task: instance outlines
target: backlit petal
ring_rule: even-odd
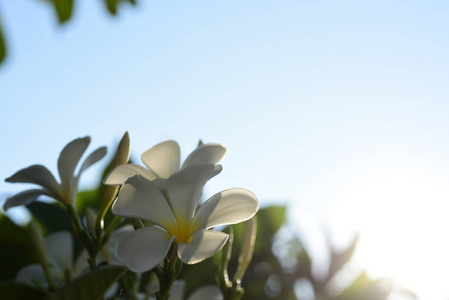
[[[43,187],[55,195],[55,197],[61,196],[61,189],[58,183],[52,174],[45,166],[39,165],[33,165],[24,169],[20,170],[10,177],[4,180],[7,182],[16,183],[20,182],[21,183],[30,183],[37,184]]]
[[[158,177],[151,171],[139,165],[133,164],[126,164],[124,165],[120,165],[113,169],[106,177],[103,184],[110,185],[120,185],[124,183],[127,179],[136,175],[139,175],[149,180],[153,180]]]
[[[204,164],[200,165],[195,165],[182,170],[172,175],[167,181],[167,192],[171,208],[178,222],[179,227],[188,226],[192,218],[204,186],[211,176],[215,169],[215,165],[211,164]]]
[[[156,226],[145,227],[132,232],[124,238],[118,247],[116,252],[118,259],[122,261],[132,272],[143,272],[151,270],[159,264],[165,257],[169,249],[173,239],[163,230]]]
[[[60,231],[50,235],[45,238],[45,248],[47,253],[48,259],[54,270],[63,275],[65,269],[71,270],[73,267],[73,239],[69,231]]]
[[[81,157],[84,153],[88,146],[90,142],[90,137],[85,137],[83,138],[79,138],[74,140],[65,146],[60,155],[58,161],[58,168],[61,180],[62,188],[65,194],[64,196],[67,197],[66,201],[71,201],[74,199],[67,199],[72,196],[72,185],[74,176],[74,172],[77,165]]]
[[[107,152],[107,148],[105,147],[100,147],[90,154],[84,161],[80,168],[80,169],[78,173],[78,177],[80,176],[82,172],[83,172],[92,165],[99,161],[101,159],[105,156]]]
[[[114,265],[123,265],[123,263],[117,259],[116,255],[116,251],[118,246],[124,238],[132,232],[135,230],[131,224],[127,224],[115,230],[114,230],[109,239],[107,245],[107,249],[109,252],[109,264]]]
[[[254,216],[258,209],[258,200],[253,193],[244,189],[236,188],[223,191],[214,195],[199,207],[192,222],[190,230],[194,231],[200,228],[205,229],[220,225],[233,224],[247,220]]]
[[[241,281],[251,261],[256,237],[257,229],[257,223],[256,216],[255,216],[248,220],[243,223],[243,231],[242,238],[240,255],[239,256],[237,269],[234,277]]]
[[[89,255],[86,249],[83,249],[78,256],[75,263],[73,268],[72,273],[73,278],[75,278],[79,276],[84,273],[84,272],[89,270],[89,262],[88,264]]]
[[[131,218],[137,218],[146,220],[170,230],[175,228],[176,222],[172,212],[168,203],[156,185],[152,182],[138,175],[129,178],[121,188],[117,198],[112,207],[112,212],[116,215]]]
[[[179,170],[180,166],[180,149],[178,143],[174,141],[170,140],[169,141],[165,141],[151,148],[143,153],[141,157],[144,164],[158,175],[158,177],[167,178],[171,175]]]
[[[34,286],[33,280],[34,281],[40,282],[43,286],[47,286],[47,282],[44,271],[41,265],[39,264],[32,264],[26,266],[19,270],[19,271],[15,278],[16,281]]]
[[[97,162],[105,156],[107,152],[107,148],[105,147],[100,147],[93,152],[86,158],[81,166],[77,176],[78,179],[85,170]]]
[[[198,147],[187,157],[182,166],[182,169],[197,164],[216,164],[222,159],[226,152],[226,148],[219,144],[208,143],[210,144],[204,144]]]
[[[223,232],[208,230],[200,230],[195,232],[192,236],[192,241],[189,243],[178,243],[178,255],[183,262],[187,264],[193,264],[198,263],[212,256],[218,252],[222,248],[226,242],[229,236]]]
[[[27,205],[34,201],[35,200],[41,195],[46,195],[52,197],[54,196],[48,192],[48,191],[40,189],[31,189],[33,190],[29,190],[21,192],[7,199],[4,204],[3,208],[6,212],[9,208],[23,205]]]

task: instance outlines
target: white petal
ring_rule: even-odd
[[[33,281],[37,281],[45,286],[47,286],[47,281],[42,266],[39,264],[31,264],[21,268],[15,278],[16,281],[21,282],[27,284],[34,285]]]
[[[203,299],[212,300],[223,300],[223,296],[220,290],[217,286],[211,285],[207,285],[209,286],[204,286],[196,290],[189,296],[188,300],[205,300]]]
[[[167,182],[167,192],[170,205],[178,223],[178,227],[188,226],[193,216],[195,210],[200,199],[204,185],[211,176],[215,169],[215,165],[209,164],[204,164],[200,165],[195,165],[182,170],[172,175]]]
[[[130,224],[128,224],[118,228],[113,231],[108,241],[107,245],[110,250],[114,252],[116,252],[115,251],[119,244],[123,239],[124,238],[132,232],[134,231],[134,227]]]
[[[45,166],[39,165],[33,165],[24,169],[20,170],[10,177],[4,180],[7,182],[16,183],[18,182],[23,183],[30,183],[37,184],[43,187],[49,191],[49,192],[54,193],[56,197],[61,196],[61,188],[60,186],[52,174]]]
[[[178,143],[174,141],[170,140],[169,141],[165,141],[151,148],[143,153],[141,158],[145,165],[157,174],[160,178],[167,178],[171,175],[179,170],[180,166],[180,149]]]
[[[31,189],[33,190],[29,190],[21,192],[7,199],[4,204],[3,208],[6,212],[9,208],[23,205],[27,205],[34,201],[35,200],[41,195],[46,195],[52,197],[54,196],[48,192],[48,191],[40,189]]]
[[[210,144],[205,144],[198,147],[187,157],[182,166],[182,169],[197,164],[216,164],[222,159],[226,152],[226,148],[219,144],[208,143]]]
[[[223,191],[214,195],[199,207],[192,221],[191,228],[191,232],[200,228],[205,229],[214,227],[219,225],[234,224],[247,220],[254,216],[258,209],[258,200],[253,193],[244,189],[236,188]]]
[[[158,178],[154,179],[156,180],[152,180],[152,181],[159,189],[165,196],[167,189],[167,187],[168,179]]]
[[[112,207],[112,212],[116,215],[131,218],[137,218],[146,220],[170,230],[175,228],[176,222],[169,205],[167,201],[156,185],[152,182],[138,175],[129,178],[121,188],[117,198]]]
[[[149,180],[153,180],[158,177],[151,171],[139,165],[133,164],[126,164],[124,165],[120,165],[113,169],[106,177],[103,184],[110,185],[120,185],[124,183],[127,179],[136,175],[139,175]]]
[[[58,161],[58,168],[61,180],[61,185],[66,197],[72,197],[72,184],[74,176],[74,172],[77,165],[81,157],[84,153],[88,146],[90,142],[90,137],[86,137],[80,138],[74,140],[65,146],[60,155]],[[65,199],[68,201],[72,201],[74,199]]]
[[[126,236],[122,241],[117,249],[116,255],[132,272],[143,272],[151,270],[159,264],[165,257],[169,249],[173,239],[163,230],[156,226],[152,226],[139,229]]]
[[[78,184],[81,174],[88,168],[97,162],[101,159],[106,155],[107,151],[106,147],[100,147],[89,155],[84,161],[79,170],[77,175],[74,179],[73,188],[72,192],[76,193],[78,188]]]
[[[46,237],[44,242],[46,251],[47,252],[48,260],[58,274],[64,274],[65,269],[72,270],[73,266],[73,240],[70,232],[66,231],[61,231],[52,234]]]
[[[89,269],[89,262],[88,264],[89,255],[86,249],[83,249],[80,253],[77,258],[74,266],[72,270],[72,274],[73,278],[75,278],[79,276]]]
[[[192,241],[189,243],[178,243],[178,255],[183,262],[189,264],[195,264],[200,262],[212,256],[218,252],[224,245],[228,239],[228,235],[222,232],[209,230],[200,230],[193,233],[192,237]]]
[[[113,265],[122,265],[122,262],[117,259],[116,255],[116,251],[118,247],[118,246],[124,238],[132,232],[134,231],[134,229],[132,225],[128,224],[128,225],[123,226],[113,231],[111,235],[107,244],[107,248],[109,252],[110,260],[110,264]]]

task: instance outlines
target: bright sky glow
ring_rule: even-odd
[[[31,164],[41,163],[56,171],[56,160],[63,145],[77,137],[92,135],[92,150],[101,145],[111,146],[128,129],[135,159],[145,150],[164,139],[175,139],[180,143],[184,159],[200,139],[227,145],[223,174],[209,183],[207,196],[225,188],[244,187],[254,192],[263,204],[288,203],[290,217],[320,257],[321,231],[330,227],[337,244],[342,244],[355,232],[361,232],[361,241],[355,260],[366,267],[372,276],[390,276],[418,293],[422,299],[442,300],[449,296],[444,270],[449,269],[449,223],[447,219],[449,188],[449,33],[448,3],[441,1],[256,1],[141,1],[137,7],[124,7],[118,18],[109,18],[100,6],[102,1],[80,0],[72,22],[63,28],[57,27],[51,10],[41,1],[0,1],[0,12],[11,51],[5,65],[0,68],[0,128],[2,164],[0,175],[2,179]],[[1,196],[26,188],[0,182]],[[96,174],[93,167],[81,182],[86,186]]]

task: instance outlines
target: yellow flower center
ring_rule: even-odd
[[[175,242],[182,243],[190,243],[192,240],[191,232],[189,230],[189,226],[181,222],[178,222],[178,226],[174,226],[171,228],[166,228],[166,229],[169,233],[171,236],[175,236]]]
[[[179,243],[190,243],[192,241],[192,237],[188,232],[184,231],[178,231],[177,235],[176,233],[175,236],[175,241]]]

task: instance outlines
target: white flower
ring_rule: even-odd
[[[174,174],[167,179],[165,191],[161,191],[155,183],[139,175],[129,178],[122,187],[117,198],[112,207],[112,212],[117,215],[130,218],[137,218],[152,222],[155,226],[147,227],[136,230],[124,238],[117,250],[117,257],[125,263],[128,268],[135,272],[143,272],[154,268],[166,255],[172,243],[177,243],[177,254],[184,263],[191,264],[197,263],[212,256],[219,251],[228,239],[228,235],[222,232],[209,230],[215,226],[238,223],[253,217],[258,210],[258,201],[254,194],[244,189],[229,189],[216,194],[200,205],[200,199],[204,185],[217,171],[221,170],[221,166],[210,164],[201,164],[188,167]]]
[[[113,170],[105,179],[104,184],[111,185],[121,185],[129,178],[135,175],[140,175],[149,180],[162,179],[166,179],[171,175],[190,166],[198,164],[217,164],[226,153],[226,148],[219,144],[210,143],[201,145],[194,150],[187,158],[180,167],[180,147],[176,141],[169,140],[161,143],[149,149],[142,154],[141,159],[148,169],[136,164],[132,164],[120,165]]]
[[[75,264],[73,260],[73,241],[70,232],[66,231],[62,231],[50,235],[45,238],[44,244],[49,264],[50,275],[57,285],[62,285],[80,275],[88,269],[88,256],[87,251],[83,250],[78,257]],[[16,277],[16,281],[17,281],[33,285],[34,281],[40,282],[43,286],[47,286],[47,282],[45,276],[43,268],[40,264],[32,264],[24,267],[19,271]]]
[[[66,145],[60,154],[58,161],[58,170],[61,181],[60,185],[49,170],[45,167],[41,165],[33,165],[24,169],[20,170],[4,181],[14,183],[33,183],[41,186],[43,189],[33,189],[24,191],[13,196],[7,199],[4,205],[4,210],[21,205],[26,205],[32,202],[40,195],[46,195],[65,203],[70,204],[74,203],[78,189],[79,180],[82,173],[89,167],[105,156],[106,152],[106,147],[100,147],[89,155],[84,161],[76,175],[74,174],[76,167],[90,142],[90,137],[86,137],[76,139]]]

